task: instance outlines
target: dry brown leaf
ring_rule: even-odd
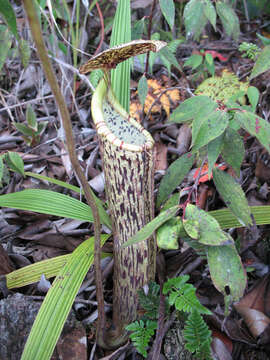
[[[261,312],[241,305],[234,305],[234,306],[238,313],[241,315],[245,322],[248,328],[252,335],[256,338],[265,330],[270,323],[270,318],[265,315]]]
[[[172,105],[176,105],[180,99],[180,93],[178,89],[166,90],[166,87],[160,84],[158,80],[152,79],[147,80],[148,88],[148,93],[145,102],[144,107],[144,111],[147,115],[150,110],[151,114],[156,113],[161,113],[162,109],[164,109],[168,117],[170,116],[170,112]],[[138,112],[140,115],[142,111],[141,103],[132,101],[130,108],[130,115],[139,121],[140,116],[138,116]]]
[[[167,146],[164,144],[160,142],[156,142],[155,146],[156,148],[156,154],[155,169],[156,171],[165,170],[166,170],[168,166],[167,159]]]

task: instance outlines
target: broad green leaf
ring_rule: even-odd
[[[131,40],[141,39],[143,37],[143,33],[145,25],[146,20],[147,21],[145,17],[142,17],[141,19],[135,22],[131,30]]]
[[[210,0],[205,0],[203,8],[204,13],[206,17],[209,21],[215,30],[216,32],[216,12],[215,8],[211,2]]]
[[[231,37],[235,40],[237,41],[240,34],[240,29],[239,20],[235,12],[231,6],[229,4],[222,1],[217,1],[216,5],[216,9],[218,16],[219,16],[226,34]]]
[[[176,123],[181,123],[188,122],[194,119],[199,116],[201,117],[205,117],[210,114],[213,110],[217,108],[217,103],[211,99],[207,96],[200,95],[202,96],[195,96],[190,98],[186,100],[177,107],[173,112],[169,120]]]
[[[207,53],[205,55],[205,60],[210,66],[213,65],[214,61],[213,56],[211,54]]]
[[[235,114],[234,119],[238,122],[241,127],[245,129],[248,133],[257,138],[262,145],[266,148],[269,153],[270,151],[270,124],[265,120],[261,118],[257,115],[253,113],[246,111],[240,111],[242,112],[237,111]]]
[[[19,47],[21,56],[21,60],[24,67],[25,69],[28,66],[30,57],[31,56],[31,52],[29,44],[27,41],[21,38],[19,41]]]
[[[167,47],[161,49],[158,54],[156,53],[150,53],[150,56],[155,56],[159,55],[161,59],[168,69],[168,64],[175,66],[178,70],[182,71],[181,67],[178,62],[175,56],[171,50]],[[169,69],[170,71],[170,66]]]
[[[250,103],[252,107],[252,111],[255,112],[259,99],[260,94],[257,88],[253,86],[250,86],[247,91],[247,95]]]
[[[210,54],[206,54],[206,60],[205,63],[206,67],[208,71],[211,75],[212,76],[216,75],[215,74],[215,66],[214,62],[210,63],[207,60],[207,58],[209,58],[207,55],[211,55]],[[211,57],[213,60],[212,56]]]
[[[0,72],[5,62],[8,55],[8,53],[11,47],[12,41],[12,37],[11,35],[8,27],[4,25],[0,25]]]
[[[185,62],[184,65],[185,67],[188,66],[192,68],[192,70],[196,69],[197,68],[202,64],[203,60],[203,56],[199,54],[195,54],[191,55]]]
[[[159,53],[158,54],[164,65],[167,68],[169,76],[171,76],[171,67],[174,66],[181,72],[182,71],[181,67],[178,62],[178,61],[174,55],[178,47],[183,41],[184,40],[178,39],[176,40],[170,41],[166,47],[161,49]]]
[[[266,37],[261,35],[262,34],[256,33],[257,37],[261,40],[264,46],[270,45],[270,39]]]
[[[254,66],[250,76],[250,80],[251,80],[257,76],[270,69],[270,45],[267,45],[263,50],[259,56]]]
[[[169,208],[179,204],[180,198],[180,192],[173,194],[164,204],[161,211],[163,211],[169,209]]]
[[[238,90],[240,91],[236,91],[226,102],[226,106],[229,107],[234,107],[234,104],[236,108],[239,108],[239,104],[244,105],[246,100],[245,100],[244,96],[245,96],[247,92],[242,90]]]
[[[37,127],[38,123],[37,122],[35,113],[31,105],[29,104],[27,107],[26,115],[26,119],[29,127],[35,131],[35,132],[37,131]]]
[[[11,5],[9,0],[0,0],[0,14],[2,14],[6,22],[16,39],[19,40],[19,37],[17,29],[16,18],[14,11]]]
[[[28,127],[27,125],[20,123],[13,123],[13,124],[17,130],[21,132],[24,135],[28,137],[32,137],[34,134],[33,135],[33,130]]]
[[[138,94],[140,102],[143,108],[145,101],[148,91],[148,87],[147,80],[145,75],[143,75],[140,79],[138,85]]]
[[[172,0],[159,0],[160,7],[163,15],[165,18],[171,29],[172,30],[173,30],[175,14],[175,10],[174,1]]]
[[[133,236],[123,245],[121,246],[124,248],[128,246],[136,244],[149,238],[157,228],[173,217],[174,217],[178,210],[179,210],[179,206],[177,205],[167,210],[163,211],[156,217],[150,222],[146,225]]]
[[[207,248],[207,255],[208,263],[210,271],[211,278],[213,282],[215,287],[226,296],[230,295],[232,301],[238,301],[243,295],[246,285],[247,280],[245,272],[242,265],[241,260],[236,250],[234,245],[227,245],[225,246],[212,246]],[[228,234],[229,238],[231,236]]]
[[[169,220],[162,225],[157,229],[156,238],[157,236],[157,246],[162,249],[170,250],[179,248],[178,239],[181,230],[183,226],[180,217],[176,217]]]
[[[214,246],[218,246],[228,244],[228,238],[227,234],[222,231],[220,227],[218,222],[208,213],[191,204],[188,204],[185,211],[185,218],[183,221],[183,225],[187,233],[193,238],[198,239],[199,243],[206,245]],[[193,221],[194,227],[192,228],[191,226]]]
[[[214,111],[206,117],[202,118],[203,117],[198,117],[194,119],[192,129],[192,151],[196,151],[213,140],[219,136],[224,132],[227,127],[229,123],[229,116],[227,112],[218,110]]]
[[[223,134],[219,136],[213,140],[208,143],[207,147],[208,165],[208,177],[210,178],[212,171],[213,168],[220,154],[222,147],[223,143],[223,139],[224,133]]]
[[[114,19],[111,37],[110,42],[111,47],[124,43],[131,42],[131,21],[130,0],[119,0],[117,3],[117,7]],[[124,109],[129,113],[130,93],[130,72],[131,60],[129,59],[117,65],[117,69],[111,70],[111,79],[112,87],[116,97]]]
[[[30,172],[25,172],[25,176],[30,176],[44,181],[44,180],[62,187],[73,191],[80,194],[83,194],[83,191],[78,187],[62,181],[42,175],[37,174]],[[112,228],[111,220],[109,216],[106,212],[103,205],[103,202],[92,192],[93,195],[96,203],[97,204],[101,223],[105,225],[110,229]]]
[[[48,190],[34,189],[30,189],[28,190],[24,190],[19,192],[2,195],[0,197],[0,206],[5,207],[18,209],[31,211],[46,214],[92,222],[93,222],[93,218],[91,210],[88,205],[82,202],[67,195]]]
[[[25,175],[24,170],[24,164],[22,159],[17,152],[7,152],[9,153],[5,154],[5,161],[10,170],[17,172],[23,176]]]
[[[198,220],[196,219],[184,219],[183,222],[183,226],[185,230],[189,237],[190,237],[193,239],[199,239],[200,235],[200,224]]]
[[[245,152],[245,150],[242,138],[238,133],[238,132],[229,127],[228,127],[225,132],[223,139],[223,148],[221,154],[224,160],[233,168],[237,175],[238,176],[240,176],[240,170],[242,162],[244,158]]]
[[[158,192],[157,199],[157,207],[161,207],[160,206],[176,188],[180,184],[191,168],[194,160],[194,156],[188,153],[182,156],[175,161],[170,165],[161,181]]]
[[[37,359],[48,360],[50,359],[58,339],[60,335],[75,298],[85,276],[90,267],[93,263],[94,257],[94,238],[90,238],[77,247],[69,258],[66,264],[57,276],[47,294],[36,318],[30,334],[27,340],[21,360]],[[101,237],[101,245],[102,247],[108,237],[107,235]]]
[[[247,226],[252,225],[251,213],[248,204],[247,200],[243,191],[241,187],[235,180],[235,179],[228,174],[222,171],[217,168],[213,168],[213,179],[216,186],[217,190],[223,199],[226,205],[233,213],[237,218],[241,224]]]
[[[204,12],[204,5],[203,1],[199,0],[190,0],[186,5],[184,9],[184,21],[186,32],[186,37],[189,38],[194,38],[195,40],[199,40],[200,35],[208,20]]]

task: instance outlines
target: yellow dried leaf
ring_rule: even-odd
[[[148,86],[148,94],[145,101],[144,110],[146,114],[151,110],[151,114],[156,113],[161,113],[162,107],[166,113],[168,118],[170,115],[171,105],[176,105],[180,98],[180,93],[178,89],[168,90],[166,92],[166,87],[163,87],[157,80],[153,79],[147,80]],[[140,119],[140,114],[142,110],[140,104],[136,102],[132,102],[130,108],[130,112],[131,116],[137,119]]]

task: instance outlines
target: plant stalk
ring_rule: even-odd
[[[60,113],[66,137],[66,144],[71,163],[75,173],[80,181],[87,203],[92,211],[94,222],[95,252],[94,260],[97,296],[99,307],[99,316],[104,319],[105,318],[104,303],[102,284],[102,274],[100,264],[100,220],[97,206],[94,199],[93,193],[82,170],[75,151],[75,142],[73,137],[72,126],[68,109],[60,89],[48,55],[42,35],[41,28],[37,17],[33,0],[24,0],[24,5],[31,31],[32,36],[36,46],[38,55],[42,64],[43,69],[50,86]]]

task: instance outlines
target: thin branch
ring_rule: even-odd
[[[156,5],[156,0],[153,0],[151,11],[149,18],[148,31],[147,35],[147,39],[149,39],[150,41],[152,29],[152,23],[153,15]],[[145,72],[146,73],[148,72],[149,62],[149,57],[150,53],[148,52],[146,56]]]
[[[99,53],[101,47],[104,40],[104,22],[103,15],[102,13],[98,2],[96,2],[96,5],[100,20],[101,29],[101,33],[100,40],[99,44],[94,54],[94,56]]]

